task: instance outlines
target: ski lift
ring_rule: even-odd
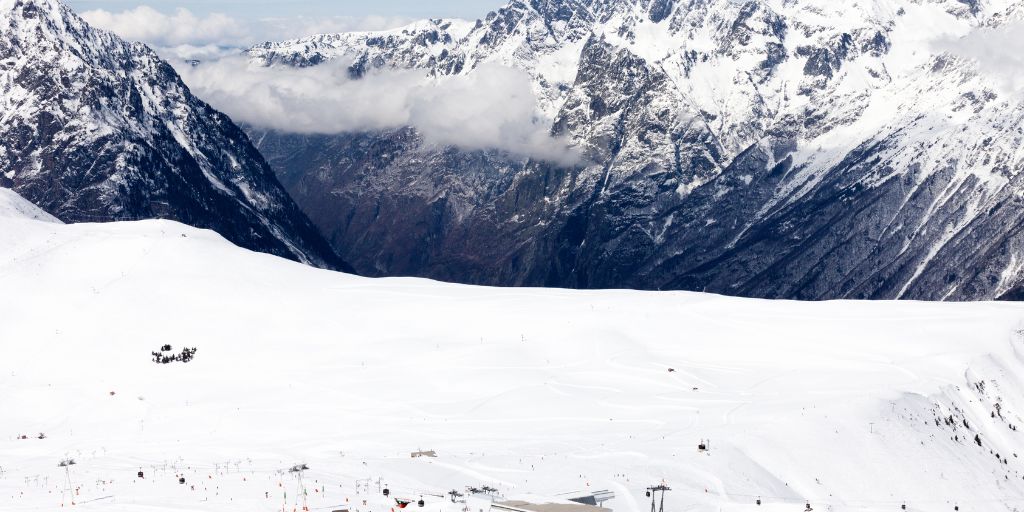
[[[384,488],[383,493],[384,496],[386,497],[390,496],[390,491],[388,488]]]
[[[700,452],[706,452],[708,449],[708,444],[703,441],[701,441],[698,446],[699,453]]]
[[[805,512],[810,512],[814,510],[809,502],[806,504]]]
[[[137,476],[140,479],[144,479],[144,472],[142,471],[138,471]]]
[[[652,491],[648,490],[645,492],[645,496],[647,497],[651,497],[651,492]]]
[[[417,503],[420,508],[426,507],[425,506],[425,501],[421,498]]]
[[[756,504],[757,506],[761,506],[762,505],[762,501],[760,497],[758,499],[757,497]]]
[[[186,483],[186,479],[184,477],[180,477],[178,481],[180,485],[184,485]]]
[[[902,504],[901,506],[901,510],[907,510],[907,508],[906,504]]]

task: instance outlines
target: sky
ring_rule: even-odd
[[[142,5],[147,5],[169,13],[181,7],[199,15],[222,13],[235,18],[285,17],[295,16],[350,16],[354,17],[377,16],[416,18],[439,17],[459,17],[469,19],[481,18],[488,12],[504,4],[504,0],[308,0],[155,0],[148,2],[136,0],[67,0],[78,11],[101,9],[114,12],[132,9]]]

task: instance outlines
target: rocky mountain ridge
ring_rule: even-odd
[[[472,25],[435,20],[388,32],[333,35],[259,46],[249,51],[252,59],[267,66],[345,63],[355,78],[375,69],[421,68],[437,75],[468,73],[483,63],[497,63],[530,72],[538,100],[538,115],[550,119],[553,134],[567,136],[584,152],[586,164],[570,168],[498,153],[429,147],[411,130],[320,136],[251,132],[297,201],[357,269],[373,275],[414,275],[481,284],[702,290],[737,295],[793,299],[882,298],[966,300],[1015,296],[1022,277],[1023,99],[1003,90],[969,61],[934,47],[935,40],[955,40],[980,27],[999,27],[1022,18],[1020,2],[1005,0],[872,0],[840,3],[821,0],[530,0],[515,0]]]

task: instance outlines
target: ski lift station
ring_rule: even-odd
[[[533,494],[521,494],[506,498],[498,489],[485,486],[481,488],[467,487],[464,493],[454,490],[447,494],[452,504],[458,504],[453,510],[445,506],[447,500],[424,503],[422,496],[417,507],[410,500],[408,508],[420,512],[448,512],[455,510],[462,512],[611,512],[610,508],[602,508],[599,504],[614,498],[614,493],[607,491],[580,491],[553,496]],[[400,508],[404,509],[401,499],[396,499]],[[368,512],[360,509],[353,512]]]
[[[553,497],[529,495],[519,496],[509,500],[497,499],[491,504],[491,510],[495,512],[611,512],[610,508],[602,508],[605,502],[614,499],[615,493],[605,490],[599,491],[577,491],[558,495]]]
[[[555,502],[535,502],[514,500],[516,501],[512,501],[496,502],[492,504],[491,510],[497,512],[609,512],[611,509],[597,507],[597,506],[584,504],[567,500]]]

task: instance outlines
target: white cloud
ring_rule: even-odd
[[[432,78],[419,71],[377,71],[357,80],[350,78],[345,65],[337,63],[302,69],[282,67],[265,68],[253,64],[242,57],[229,57],[195,67],[180,67],[181,76],[197,95],[238,121],[261,127],[296,133],[341,133],[413,127],[431,144],[456,146],[465,149],[495,149],[565,164],[575,163],[579,156],[565,141],[549,136],[550,120],[537,119],[537,102],[527,73],[502,66],[486,65],[465,76]]]
[[[113,32],[126,39],[146,43],[172,55],[182,55],[190,49],[200,49],[212,46],[226,48],[242,48],[267,41],[278,41],[304,37],[317,34],[345,32],[361,30],[382,30],[402,26],[412,21],[404,18],[375,16],[359,17],[330,16],[313,18],[309,17],[273,18],[250,21],[243,21],[223,14],[215,13],[199,17],[187,9],[180,8],[171,13],[166,13],[148,6],[139,7],[119,12],[114,12],[100,9],[83,12],[81,16],[92,25]],[[192,55],[187,58],[198,58],[202,55]]]
[[[138,41],[162,47],[183,45],[202,46],[233,41],[237,44],[248,37],[246,27],[238,21],[224,14],[211,14],[205,17],[198,17],[187,9],[179,8],[172,14],[166,14],[148,6],[140,6],[133,9],[117,13],[101,10],[93,10],[82,13],[82,17],[91,25],[111,31],[128,40]]]
[[[230,56],[237,56],[242,54],[243,50],[236,47],[231,47],[209,44],[202,46],[196,46],[189,44],[167,47],[154,47],[153,49],[163,58],[171,62],[176,67],[181,63],[185,61],[196,60],[203,62],[211,61]]]
[[[457,146],[466,149],[496,149],[566,164],[577,161],[576,152],[568,148],[565,142],[549,136],[550,120],[536,119],[537,101],[526,73],[499,66],[484,66],[468,75],[438,79],[417,71],[384,71],[372,73],[357,81],[350,78],[344,63],[327,64],[310,69],[264,68],[250,64],[238,50],[260,42],[284,40],[322,33],[388,29],[406,24],[409,20],[380,17],[285,18],[243,22],[218,13],[200,18],[184,8],[168,14],[146,6],[115,13],[99,9],[81,14],[90,23],[127,39],[149,43],[164,57],[178,63],[188,58],[202,61],[201,66],[177,65],[179,73],[197,95],[242,123],[294,133],[341,133],[412,127],[418,130],[429,144]]]
[[[935,49],[974,61],[977,65],[980,72],[994,78],[1005,91],[1011,93],[1024,93],[1024,36],[1024,22],[1011,22],[996,28],[981,28],[972,30],[968,35],[959,39],[945,39],[935,43]]]

